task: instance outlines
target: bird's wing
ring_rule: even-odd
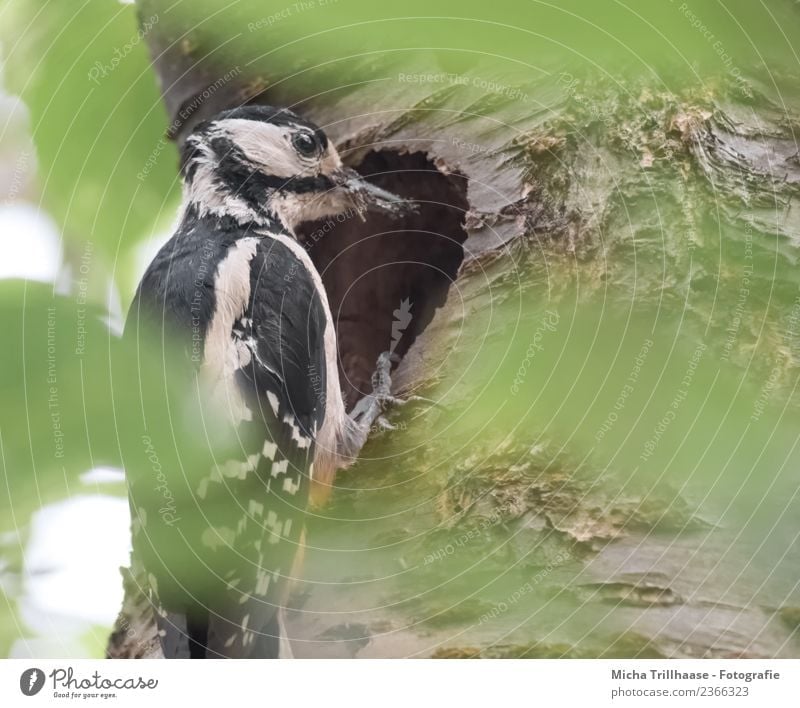
[[[273,657],[277,649],[277,609],[285,603],[293,562],[300,544],[315,449],[314,436],[324,420],[326,369],[324,350],[325,310],[312,275],[298,254],[277,238],[249,236],[235,241],[226,253],[213,255],[217,267],[203,272],[202,293],[212,298],[199,309],[210,314],[202,319],[205,373],[215,380],[216,407],[233,416],[237,453],[227,459],[219,459],[181,492],[192,472],[163,465],[170,494],[175,496],[176,524],[158,523],[163,497],[155,488],[148,462],[130,481],[131,506],[134,519],[134,551],[146,569],[165,656]],[[176,297],[177,280],[155,273],[140,290],[143,310],[170,318],[168,331],[174,329],[189,342],[196,317],[193,299],[198,286],[196,276],[191,290]],[[250,288],[241,288],[243,263]],[[201,272],[202,260],[192,264],[193,273]],[[170,263],[171,269],[187,266]]]
[[[233,334],[241,365],[234,374],[238,390],[242,393],[250,419],[240,421],[239,428],[242,449],[248,461],[247,471],[228,478],[220,517],[235,516],[221,523],[235,533],[229,545],[222,549],[216,565],[226,575],[213,612],[209,612],[207,646],[210,655],[219,654],[231,657],[260,657],[271,654],[277,642],[276,610],[285,604],[293,563],[299,547],[313,466],[316,433],[323,421],[325,404],[324,311],[310,273],[286,245],[268,237],[261,241],[250,265],[251,301],[243,317],[236,321]]]

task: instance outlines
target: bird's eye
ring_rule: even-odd
[[[299,132],[294,135],[291,142],[299,154],[306,157],[310,157],[318,153],[319,149],[319,145],[314,135],[307,132]]]

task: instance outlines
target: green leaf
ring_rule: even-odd
[[[4,477],[0,499],[1,529],[23,528],[33,511],[50,501],[72,496],[80,474],[96,466],[115,466],[155,476],[149,448],[156,448],[162,464],[193,488],[195,475],[205,474],[212,464],[209,457],[215,436],[213,418],[198,407],[196,391],[183,355],[161,340],[150,339],[144,330],[135,338],[120,340],[105,324],[103,314],[73,298],[56,296],[48,286],[20,281],[0,282],[0,324],[7,343],[0,373],[0,391],[4,404],[0,413],[0,468]]]
[[[61,224],[66,238],[75,242],[92,241],[113,258],[121,248],[123,253],[167,214],[171,216],[177,194],[175,147],[164,138],[166,120],[147,53],[146,34],[158,26],[158,18],[144,19],[140,30],[134,7],[105,0],[91,0],[82,4],[61,1],[16,0],[5,7],[2,37],[9,91],[20,94],[30,110],[32,131],[39,159],[39,176],[45,205]]]

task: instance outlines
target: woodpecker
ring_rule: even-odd
[[[281,620],[294,559],[301,542],[310,484],[316,472],[346,464],[366,439],[367,417],[380,411],[376,396],[358,405],[355,419],[346,414],[339,383],[335,329],[321,277],[294,232],[299,224],[355,210],[379,209],[393,213],[403,208],[404,200],[370,184],[345,165],[321,128],[286,109],[250,105],[230,110],[196,126],[182,147],[183,206],[176,232],[155,257],[140,282],[126,322],[126,337],[146,320],[184,340],[187,363],[216,407],[230,417],[241,445],[240,457],[216,461],[191,491],[194,503],[177,510],[183,551],[158,549],[158,500],[153,501],[153,479],[129,473],[134,554],[143,565],[165,658],[276,658],[290,655]],[[387,394],[385,376],[376,387]]]

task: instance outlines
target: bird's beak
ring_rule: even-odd
[[[352,202],[354,207],[360,211],[376,211],[386,213],[395,216],[401,216],[415,211],[416,207],[412,202],[368,182],[357,172],[351,168],[341,166],[334,176],[334,182],[343,189]]]

